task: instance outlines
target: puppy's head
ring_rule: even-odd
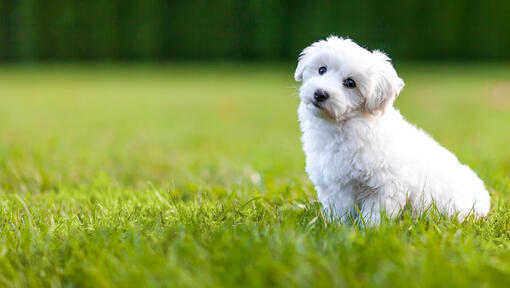
[[[338,38],[334,35],[324,40],[319,41],[304,49],[299,58],[299,62],[295,74],[295,81],[303,81],[299,93],[303,109],[312,114],[334,121],[339,122],[360,115],[368,114],[379,115],[383,113],[387,107],[392,105],[395,99],[404,85],[403,80],[399,78],[388,57],[382,52],[375,50],[371,52],[359,46],[349,39]]]

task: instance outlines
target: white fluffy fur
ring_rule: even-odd
[[[434,204],[440,211],[449,215],[457,215],[461,220],[471,214],[479,217],[487,214],[490,207],[490,197],[483,183],[469,167],[460,163],[456,157],[423,131],[408,123],[392,105],[405,83],[399,78],[388,57],[378,50],[370,52],[350,40],[332,36],[308,46],[302,53],[295,74],[296,81],[303,81],[299,91],[301,102],[298,110],[304,151],[306,155],[306,170],[318,193],[318,198],[332,217],[343,220],[359,211],[367,222],[377,224],[383,212],[390,217],[396,216],[401,209],[410,204],[414,212],[423,212]],[[320,88],[328,92],[330,98],[313,106],[315,90]],[[350,77],[358,84],[356,88],[350,89],[343,86],[343,80]],[[328,68],[326,73],[319,75],[318,70],[323,66]]]

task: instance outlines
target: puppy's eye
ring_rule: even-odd
[[[323,66],[324,67],[320,67],[318,71],[319,75],[322,75],[327,72],[327,67]]]
[[[347,88],[350,88],[351,89],[356,87],[356,85],[355,81],[351,78],[348,78],[343,81],[343,85]]]

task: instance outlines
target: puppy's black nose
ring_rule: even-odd
[[[327,100],[329,97],[329,95],[325,90],[321,89],[317,89],[314,94],[314,98],[317,102],[321,102]]]

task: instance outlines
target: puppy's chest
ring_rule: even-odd
[[[312,132],[304,135],[303,139],[304,149],[306,156],[307,171],[312,181],[317,185],[335,182],[339,184],[346,184],[359,177],[362,172],[364,165],[359,161],[363,153],[358,144],[352,142],[347,139],[344,134],[339,133],[335,134],[315,133]]]

